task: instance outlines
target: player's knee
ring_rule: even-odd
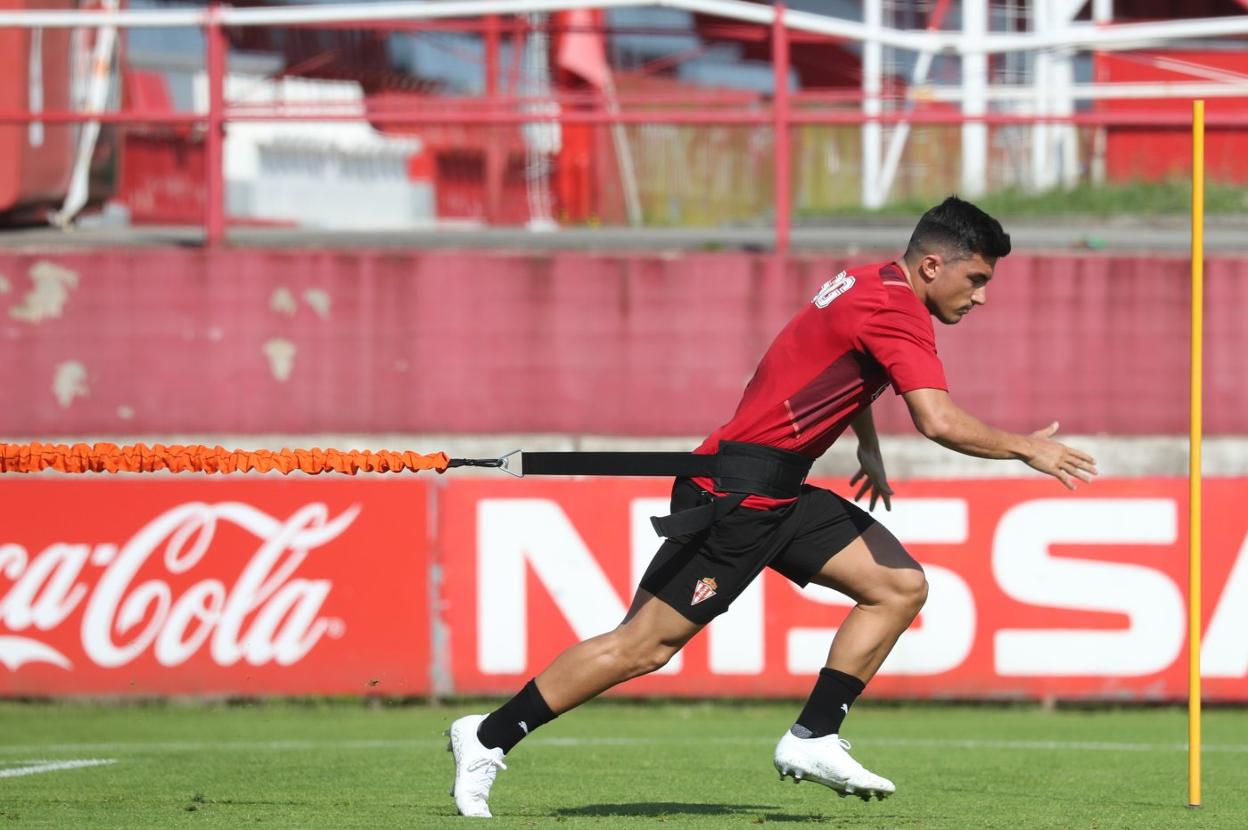
[[[648,674],[663,668],[671,659],[676,654],[676,649],[664,646],[658,646],[652,650],[637,663],[638,675]]]
[[[893,580],[893,600],[892,604],[912,616],[916,616],[922,608],[928,596],[929,586],[925,575],[921,567],[901,569],[897,571]]]
[[[627,636],[625,632],[617,630],[618,634],[609,651],[609,658],[618,674],[630,678],[647,674],[664,667],[679,650],[679,646],[646,638],[638,638]]]
[[[677,652],[679,648],[663,643],[653,643],[640,646],[632,651],[628,661],[630,676],[635,677],[645,675],[663,668]]]

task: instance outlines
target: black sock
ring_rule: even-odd
[[[865,683],[854,676],[825,667],[821,671],[808,700],[790,731],[799,738],[815,738],[838,733],[850,707],[865,688]]]
[[[520,692],[484,719],[478,727],[477,736],[486,748],[502,748],[506,754],[528,734],[558,716],[549,707],[537,687],[535,681],[531,679]]]

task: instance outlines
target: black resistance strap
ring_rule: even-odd
[[[797,498],[814,459],[804,455],[757,444],[723,441],[715,455],[671,452],[525,452],[521,454],[522,475],[672,476],[711,478],[716,491],[727,494],[713,499],[708,503],[661,518],[652,518],[652,522],[660,536],[670,537],[683,536],[704,530],[735,508],[751,494],[772,498]],[[479,466],[500,467],[511,472],[506,458],[484,460],[452,459],[449,466]]]
[[[570,475],[715,477],[718,473],[719,456],[715,455],[700,455],[677,452],[524,452],[522,456],[523,475]]]

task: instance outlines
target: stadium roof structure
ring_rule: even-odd
[[[0,12],[0,26],[66,28],[124,26],[180,27],[209,25],[210,21],[228,27],[329,24],[348,22],[439,20],[494,14],[523,14],[579,9],[611,9],[649,6],[671,8],[748,22],[769,24],[775,20],[776,8],[744,0],[446,0],[436,3],[401,0],[394,2],[380,2],[248,8],[228,6],[92,12],[89,22],[77,11],[45,11]],[[1000,33],[981,36],[959,32],[936,32],[904,30],[787,8],[783,20],[791,30],[812,32],[852,41],[874,41],[893,48],[927,51],[989,54],[1060,47],[1111,50],[1186,39],[1248,35],[1248,15],[1225,16],[1104,25],[1077,23],[1048,32]],[[1073,20],[1086,3],[1076,0],[1065,10]]]

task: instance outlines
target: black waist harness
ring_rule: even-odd
[[[705,477],[714,480],[714,490],[728,495],[715,498],[708,503],[663,517],[655,517],[651,520],[659,536],[674,537],[695,533],[705,529],[739,505],[750,495],[781,499],[797,497],[814,460],[801,454],[756,444],[722,441],[715,455],[655,452],[526,452],[522,454],[523,475],[611,475]]]

